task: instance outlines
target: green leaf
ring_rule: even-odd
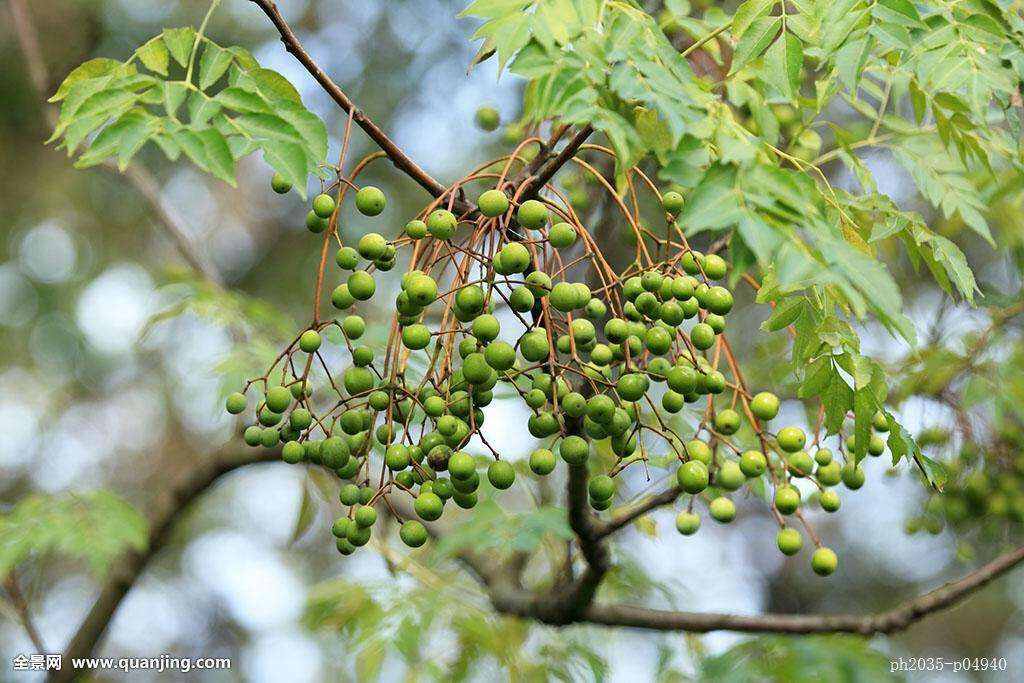
[[[215,129],[207,128],[196,132],[203,145],[207,168],[212,174],[234,187],[236,186],[235,173],[235,159],[223,135]]]
[[[782,24],[782,18],[778,16],[767,16],[755,19],[740,39],[735,51],[730,71],[730,75],[735,73],[751,61],[759,57],[769,46],[776,37]]]
[[[258,68],[246,72],[246,76],[250,79],[257,90],[269,100],[285,100],[301,104],[301,98],[297,90],[286,78],[276,71],[265,68]]]
[[[149,41],[135,51],[141,61],[148,69],[166,77],[168,74],[168,70],[170,57],[168,48],[162,39],[158,37]]]
[[[183,67],[187,67],[190,55],[195,42],[196,35],[194,29],[190,27],[182,27],[180,28],[164,29],[162,35],[163,41],[176,62]]]
[[[243,113],[272,113],[271,106],[260,95],[238,87],[229,87],[220,91],[213,99],[228,109]]]
[[[122,63],[112,59],[104,58],[94,58],[83,63],[71,71],[61,84],[56,92],[48,101],[52,103],[63,100],[69,93],[72,87],[84,81],[118,74],[125,68]]]
[[[764,66],[762,70],[762,78],[768,83],[777,89],[782,95],[791,100],[795,98],[799,91],[800,75],[803,63],[802,43],[793,33],[784,32],[765,53]]]
[[[147,523],[141,515],[122,499],[109,492],[96,491],[82,494],[65,494],[58,496],[32,495],[24,498],[0,516],[0,577],[5,577],[15,567],[36,556],[53,553],[85,561],[97,576],[103,576],[121,553],[128,549],[139,551],[146,547],[148,534]]]
[[[859,39],[848,42],[836,53],[835,62],[840,79],[852,94],[856,94],[861,76],[875,40],[870,36],[865,36]]]
[[[198,87],[202,90],[206,90],[220,79],[226,72],[233,60],[232,53],[208,41],[204,47],[199,63]]]
[[[187,86],[182,82],[175,81],[173,82],[165,82],[163,85],[163,101],[165,110],[168,116],[172,118],[176,118],[178,110],[185,101],[189,93]]]
[[[746,0],[737,7],[733,17],[731,30],[733,35],[738,39],[742,37],[755,19],[763,18],[776,3],[776,0]]]

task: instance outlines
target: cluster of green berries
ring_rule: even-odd
[[[514,203],[501,187],[480,193],[475,214],[461,219],[446,208],[431,207],[391,239],[372,231],[338,250],[335,260],[342,279],[330,296],[340,318],[303,332],[283,356],[319,353],[324,327],[337,327],[353,362],[329,383],[339,396],[325,411],[314,412],[308,374],[298,373],[267,389],[256,409],[257,422],[245,430],[246,443],[271,447],[283,442],[282,458],[289,463],[309,462],[331,469],[344,481],[339,498],[349,511],[333,527],[339,551],[347,555],[368,541],[377,516],[373,504],[396,494],[411,496],[414,518],[404,522],[399,537],[414,548],[428,540],[427,523],[440,519],[449,503],[463,509],[475,508],[483,479],[497,491],[514,486],[517,469],[493,451],[488,457],[471,455],[470,444],[485,423],[486,409],[502,386],[528,408],[527,431],[543,444],[528,456],[528,469],[536,476],[549,476],[560,463],[592,472],[586,491],[595,511],[609,510],[617,496],[617,475],[636,462],[652,463],[649,441],[661,439],[665,464],[677,461],[676,482],[690,502],[676,521],[681,534],[693,534],[701,524],[693,503],[705,504],[712,519],[726,525],[738,515],[731,494],[755,480],[768,480],[774,490],[774,510],[787,518],[803,504],[794,479],[814,481],[822,509],[833,513],[841,502],[831,487],[841,482],[853,490],[864,483],[863,469],[838,463],[824,447],[809,456],[804,432],[795,426],[760,436],[770,449],[739,451],[732,441],[751,436],[743,431],[749,415],[758,430],[779,413],[779,398],[766,391],[746,399],[717,367],[718,347],[735,299],[723,283],[729,266],[719,255],[688,249],[658,263],[636,263],[595,290],[586,282],[571,281],[559,264],[580,254],[592,256],[585,230],[551,205],[533,198]],[[375,272],[390,270],[404,245],[417,245],[393,301],[393,338],[382,358],[361,342],[368,323],[353,310],[363,301],[380,310]],[[682,439],[670,418],[699,401],[716,408],[700,426],[710,437]],[[366,186],[356,194],[357,209],[365,216],[380,215],[386,201],[378,189]],[[783,527],[777,545],[786,555],[799,551],[803,539],[794,527]],[[813,570],[825,576],[836,569],[833,551],[818,547],[812,558]],[[327,222],[337,209],[333,197],[314,197],[311,215]],[[682,195],[667,191],[662,204],[670,221],[682,208]],[[379,458],[387,475],[371,485],[371,457]],[[235,394],[228,399],[229,413],[245,411],[245,395]],[[610,450],[614,461],[605,464],[594,454]],[[311,362],[291,362],[288,368],[310,368]]]

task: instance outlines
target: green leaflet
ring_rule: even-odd
[[[231,186],[235,184],[235,161],[242,156],[260,149],[269,164],[286,177],[304,197],[308,174],[316,174],[327,153],[327,131],[322,121],[303,106],[298,92],[281,74],[260,67],[245,48],[236,47],[223,48],[204,37],[198,40],[192,28],[167,29],[138,48],[129,63],[104,58],[88,61],[71,72],[50,100],[62,103],[58,123],[50,142],[56,141],[71,154],[82,152],[75,165],[83,167],[95,165],[115,156],[122,171],[150,140],[168,157],[176,160],[182,152],[193,163]],[[191,59],[195,70],[191,84],[182,78]],[[227,86],[217,89],[227,76]],[[139,74],[137,64],[148,70]]]

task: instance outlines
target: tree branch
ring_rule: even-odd
[[[363,130],[385,153],[396,167],[414,180],[434,197],[438,197],[445,193],[447,188],[431,176],[406,154],[366,115],[316,63],[303,47],[295,34],[278,9],[275,3],[268,0],[250,0],[265,13],[277,30],[286,50],[296,58],[323,89]]]
[[[73,680],[79,672],[72,667],[72,659],[90,657],[123,599],[151,561],[167,544],[174,528],[187,508],[223,475],[251,464],[277,461],[280,456],[274,451],[262,449],[243,453],[227,452],[211,458],[193,470],[184,481],[177,485],[150,516],[151,530],[149,542],[145,550],[127,552],[111,571],[97,599],[69,643],[63,657],[64,668],[50,673],[47,680],[56,683]]]
[[[223,279],[218,271],[192,241],[189,228],[179,215],[169,210],[163,203],[158,182],[147,170],[137,164],[130,166],[122,175],[114,161],[108,160],[101,164],[102,168],[127,178],[148,203],[185,261],[201,276],[218,287],[223,285]],[[8,0],[15,34],[25,61],[32,85],[40,102],[45,102],[49,89],[47,70],[40,46],[38,33],[31,19],[25,0]],[[51,127],[56,125],[57,115],[54,109],[43,104],[45,117]]]
[[[611,515],[608,520],[597,519],[595,531],[598,539],[602,539],[614,533],[644,514],[659,507],[673,503],[680,494],[679,486],[672,486],[663,491],[638,500]]]

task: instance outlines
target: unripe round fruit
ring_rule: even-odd
[[[819,498],[819,502],[823,510],[830,512],[838,511],[841,505],[841,501],[837,493],[832,490],[827,490],[820,493]]]
[[[329,225],[329,221],[330,220],[318,217],[315,212],[311,210],[307,213],[305,221],[306,228],[311,232],[315,234],[321,234]]]
[[[246,428],[243,435],[243,439],[246,444],[251,447],[255,447],[261,445],[262,429],[257,425],[251,425]]]
[[[448,471],[455,480],[460,480],[469,481],[476,473],[476,462],[472,456],[462,451],[458,451],[450,456],[448,463]]]
[[[515,350],[509,343],[502,341],[493,341],[485,348],[484,355],[485,359],[488,365],[495,370],[501,372],[511,369],[515,363]]]
[[[227,412],[234,415],[244,412],[247,406],[247,401],[245,395],[239,392],[234,392],[227,397],[226,402],[226,408]]]
[[[309,411],[303,408],[295,408],[290,415],[290,425],[294,430],[301,431],[309,427],[312,421],[311,415]]]
[[[668,191],[662,197],[662,205],[665,211],[673,216],[678,214],[683,209],[684,203],[684,199],[680,193],[673,191]]]
[[[835,572],[838,564],[838,559],[834,551],[826,547],[822,547],[815,550],[812,556],[811,562],[813,571],[820,576],[828,576]]]
[[[425,237],[428,232],[428,228],[426,223],[415,218],[407,223],[404,229],[405,234],[412,239],[417,240]]]
[[[549,474],[555,469],[556,463],[556,459],[554,453],[547,449],[537,449],[531,453],[529,460],[530,469],[536,474],[541,476],[545,476]]]
[[[868,455],[879,456],[885,451],[885,442],[878,434],[871,434],[867,448]]]
[[[465,378],[470,384],[477,385],[486,382],[492,371],[483,354],[478,352],[475,352],[468,355],[463,362],[462,371]]]
[[[549,300],[552,306],[557,310],[561,312],[566,313],[573,311],[577,306],[577,293],[572,284],[567,282],[561,282],[554,285],[549,296]]]
[[[365,322],[362,317],[355,315],[349,315],[344,318],[342,322],[342,331],[346,338],[350,340],[355,340],[360,338],[365,332]]]
[[[686,493],[693,494],[697,494],[707,488],[709,481],[709,474],[707,466],[704,463],[697,460],[691,460],[682,464],[677,471],[677,481],[679,485]]]
[[[336,469],[344,467],[348,464],[350,457],[350,450],[346,441],[342,437],[333,436],[324,440],[321,446],[321,460],[324,465],[331,469]]]
[[[351,247],[346,246],[338,249],[335,258],[336,264],[344,270],[354,270],[358,264],[359,252]]]
[[[847,488],[851,490],[856,490],[862,487],[865,481],[865,474],[863,470],[860,466],[855,466],[851,461],[842,467],[841,474],[842,481]]]
[[[261,430],[261,445],[266,448],[272,448],[278,444],[280,439],[280,434],[276,428],[268,427]]]
[[[353,519],[358,526],[363,528],[373,526],[377,519],[377,512],[373,507],[367,506],[362,506],[355,511]]]
[[[774,500],[775,507],[781,514],[786,515],[792,514],[799,508],[800,502],[800,494],[798,490],[790,486],[784,486],[777,489],[775,493]]]
[[[655,326],[648,329],[645,335],[644,342],[646,347],[652,354],[659,355],[664,355],[670,350],[673,339],[673,335],[662,327]]]
[[[710,446],[704,442],[697,439],[694,439],[686,443],[685,450],[687,455],[691,460],[695,460],[703,463],[706,467],[711,464],[713,456]]]
[[[739,430],[741,422],[739,414],[734,409],[724,409],[716,414],[714,420],[715,430],[724,435],[730,435],[734,434]]]
[[[360,238],[357,244],[357,250],[359,255],[368,260],[375,260],[380,258],[384,253],[387,246],[387,240],[380,234],[371,232],[364,235]]]
[[[769,420],[774,419],[777,415],[779,410],[780,404],[778,397],[774,394],[770,392],[760,392],[754,396],[750,403],[751,412],[760,420]]]
[[[715,334],[713,329],[705,323],[698,323],[690,330],[690,338],[693,346],[699,350],[706,350],[712,347],[715,342]]]
[[[298,441],[290,441],[282,447],[282,458],[286,463],[295,464],[303,460],[304,448]]]
[[[339,310],[343,310],[349,308],[354,305],[355,299],[350,292],[347,284],[343,283],[334,289],[331,296],[332,305]]]
[[[736,512],[735,504],[730,499],[723,497],[717,497],[710,502],[709,507],[709,512],[712,518],[716,521],[723,524],[731,522],[735,518]]]
[[[676,517],[675,524],[678,532],[685,536],[690,536],[697,532],[700,527],[701,519],[699,515],[695,513],[685,511],[681,511]]]
[[[547,359],[549,355],[550,348],[547,336],[542,330],[534,330],[523,335],[520,340],[519,345],[520,352],[527,361],[536,362]]]
[[[435,237],[442,240],[448,239],[454,234],[457,227],[458,221],[454,214],[445,209],[437,209],[429,214],[426,223],[428,232]]]
[[[479,196],[477,204],[481,214],[487,217],[492,218],[503,215],[509,209],[509,201],[507,196],[503,191],[496,189],[492,189],[484,192]]]
[[[485,303],[485,296],[483,290],[479,287],[475,285],[461,287],[455,294],[455,305],[458,310],[468,315],[475,316],[483,311]]]
[[[554,248],[567,248],[573,245],[577,238],[577,233],[575,229],[571,224],[564,222],[556,223],[549,231],[548,236],[549,241]]]
[[[777,546],[782,553],[788,556],[794,555],[801,550],[803,543],[802,536],[798,530],[788,527],[783,527],[777,534],[776,540]]]
[[[744,475],[749,478],[761,476],[767,470],[767,460],[764,454],[759,451],[753,450],[748,450],[742,454],[739,466]]]
[[[386,204],[386,198],[383,192],[379,188],[372,186],[365,186],[356,193],[355,202],[357,210],[362,214],[366,216],[377,216],[382,212]]]
[[[615,493],[615,483],[613,479],[607,475],[602,474],[591,478],[588,484],[588,492],[590,497],[595,500],[604,501],[611,499]]]
[[[340,517],[332,524],[332,535],[338,538],[346,538],[349,525],[352,523],[350,519],[346,517]]]
[[[559,447],[560,454],[563,460],[570,464],[581,465],[586,462],[589,455],[589,443],[581,437],[575,435],[571,435],[563,439]]]
[[[786,458],[787,468],[792,476],[801,477],[810,476],[813,471],[814,463],[810,455],[803,451],[799,451],[790,455]]]
[[[477,126],[481,129],[487,132],[491,132],[497,129],[500,124],[500,113],[493,107],[487,106],[483,106],[477,109],[474,119]]]
[[[431,336],[429,329],[426,325],[420,324],[413,324],[402,329],[402,341],[404,346],[411,350],[420,350],[425,348],[429,345]]]
[[[376,284],[372,276],[364,270],[356,270],[348,277],[347,281],[348,291],[356,300],[363,301],[370,299],[375,294]]]
[[[630,373],[620,377],[616,385],[616,391],[623,400],[628,401],[636,401],[643,397],[649,387],[649,381],[646,376],[638,373]]]
[[[358,504],[360,495],[360,491],[358,486],[354,484],[347,484],[342,486],[339,492],[339,499],[342,504],[348,506],[352,506]]]
[[[540,201],[531,199],[524,202],[520,205],[517,211],[517,220],[522,227],[529,229],[540,229],[546,224],[548,217],[548,208]]]
[[[501,249],[496,258],[501,263],[501,267],[505,274],[521,273],[527,270],[531,264],[531,257],[529,251],[523,244],[516,242],[510,242]]]
[[[314,330],[307,330],[300,336],[299,345],[301,350],[306,353],[312,353],[319,349],[321,345],[321,338],[318,332]]]
[[[878,410],[873,417],[872,425],[875,430],[879,432],[888,432],[890,428],[888,417],[886,415],[883,411]]]
[[[790,453],[794,453],[803,449],[806,443],[806,436],[803,430],[797,427],[790,426],[780,429],[777,435],[778,446],[783,450]]]
[[[716,254],[710,254],[705,256],[703,266],[704,274],[711,280],[721,280],[727,273],[727,265],[726,261]]]
[[[734,301],[731,293],[723,287],[717,285],[710,288],[705,292],[701,303],[704,308],[712,313],[720,315],[725,315],[732,309]]]
[[[272,190],[276,193],[281,194],[287,194],[292,188],[292,183],[279,173],[275,173],[272,178],[271,183]]]
[[[509,304],[512,309],[518,312],[523,313],[531,311],[535,302],[535,297],[528,287],[521,285],[514,288],[509,298]]]
[[[370,539],[373,530],[369,527],[361,527],[356,524],[350,524],[347,530],[347,539],[350,544],[356,547],[360,547],[366,545]]]
[[[324,194],[320,194],[313,199],[312,208],[317,217],[324,219],[330,218],[334,211],[336,206],[335,201],[330,195]]]
[[[417,520],[408,520],[402,524],[399,534],[403,543],[412,548],[417,548],[423,546],[428,539],[428,533],[426,528],[422,523]]]
[[[513,466],[506,461],[498,461],[496,460],[489,465],[488,470],[488,479],[492,486],[500,490],[505,490],[512,486],[515,480],[515,472]]]
[[[343,374],[343,383],[347,392],[351,395],[355,395],[365,393],[372,389],[375,383],[375,378],[372,372],[366,368],[358,367],[350,367],[345,370]]]
[[[746,482],[746,477],[738,464],[734,461],[725,461],[716,473],[714,481],[715,485],[729,491],[734,491],[740,488]]]
[[[414,503],[414,510],[421,519],[428,521],[435,521],[440,518],[443,512],[443,502],[440,497],[431,492],[420,493]]]
[[[266,407],[274,413],[283,413],[291,403],[293,398],[290,392],[286,387],[280,386],[275,386],[268,390],[265,397]]]
[[[697,372],[690,367],[675,366],[667,372],[666,377],[669,387],[674,391],[684,395],[693,392],[697,385],[698,379]]]
[[[833,455],[830,449],[824,448],[819,448],[814,457],[815,462],[820,466],[827,466],[833,461]]]

